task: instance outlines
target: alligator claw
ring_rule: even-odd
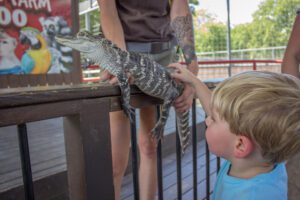
[[[135,114],[134,108],[133,107],[129,105],[130,106],[124,106],[123,104],[123,108],[124,112],[129,119],[132,124],[134,122],[134,118],[133,117]]]
[[[156,126],[151,130],[151,134],[152,138],[154,138],[158,141],[163,138],[163,127],[159,125],[157,126]]]

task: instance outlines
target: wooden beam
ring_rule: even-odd
[[[69,192],[69,196],[71,200],[86,200],[101,199],[105,200],[114,199],[114,192],[112,174],[111,144],[110,139],[109,115],[110,107],[110,101],[107,99],[98,99],[96,100],[83,100],[81,109],[79,115],[74,115],[69,117],[65,117],[64,123],[65,129],[65,134],[66,150],[68,174]]]

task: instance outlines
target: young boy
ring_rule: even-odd
[[[217,200],[280,200],[287,199],[287,176],[284,161],[291,157],[300,151],[300,81],[290,75],[286,75],[269,72],[262,72],[254,71],[242,73],[229,78],[218,85],[211,95],[211,91],[199,80],[185,68],[179,64],[172,64],[171,67],[176,68],[173,77],[191,85],[195,88],[196,94],[208,116],[205,121],[207,125],[206,137],[209,148],[211,152],[227,160],[222,167],[218,175],[212,199]]]

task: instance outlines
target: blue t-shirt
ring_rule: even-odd
[[[285,165],[284,163],[277,164],[272,171],[267,173],[261,174],[249,179],[244,179],[233,177],[228,175],[231,163],[226,161],[220,170],[217,179],[212,197],[213,200],[287,200],[287,175]]]

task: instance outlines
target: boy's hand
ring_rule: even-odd
[[[183,67],[185,66],[178,63],[173,63],[168,66],[169,67],[173,68],[175,69],[173,73],[171,73],[171,75],[172,77],[181,81],[185,83],[192,84],[193,82],[193,80],[195,77],[196,76],[185,67]]]

